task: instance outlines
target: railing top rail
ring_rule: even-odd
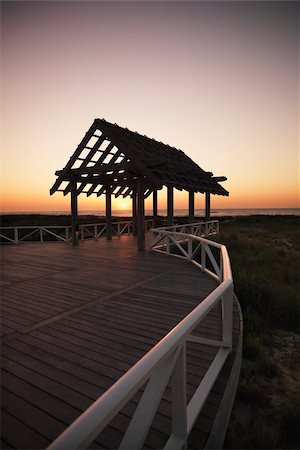
[[[115,221],[111,222],[112,225],[121,224],[133,224],[133,220],[124,220],[122,221]],[[86,226],[102,225],[106,225],[106,224],[105,220],[104,222],[95,222],[86,224],[82,224],[78,225],[81,227]],[[145,222],[151,222],[154,220],[152,219],[145,219]]]
[[[218,220],[211,220],[209,221],[203,221],[191,223],[180,224],[172,225],[173,226],[159,227],[155,228],[155,230],[170,230],[170,231],[179,227],[187,226],[203,225],[211,223],[218,223]]]
[[[151,229],[151,231],[154,232],[157,230],[160,234],[170,235],[180,237],[187,239],[188,238],[199,241],[208,245],[221,249],[223,248],[226,249],[224,245],[199,236],[194,235],[189,233],[181,232],[177,232],[166,230],[162,230],[158,228]]]
[[[232,271],[229,257],[228,252],[226,246],[222,245],[221,246],[221,252],[223,264],[223,279],[226,280],[231,280],[231,282],[233,282]]]

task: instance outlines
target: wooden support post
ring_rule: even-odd
[[[77,234],[78,230],[78,213],[77,192],[77,183],[76,181],[72,181],[70,182],[71,202],[71,217],[72,237],[72,245],[77,245],[78,243],[78,238]]]
[[[158,212],[157,195],[157,190],[154,190],[153,193],[153,214],[154,226],[157,226],[158,216]]]
[[[145,249],[145,240],[144,219],[144,185],[143,178],[138,178],[137,183],[137,228],[138,246],[138,250],[140,251],[144,251]]]
[[[174,222],[173,213],[174,209],[173,205],[174,197],[173,187],[172,186],[168,186],[167,189],[167,222],[168,226],[172,226]]]
[[[112,225],[111,206],[111,193],[110,186],[107,186],[106,191],[106,236],[107,240],[111,240],[112,238]]]
[[[189,219],[191,223],[193,223],[195,219],[194,208],[194,191],[189,191]]]
[[[210,220],[210,192],[206,192],[205,195],[205,220],[208,221]]]
[[[133,236],[136,236],[137,234],[137,196],[135,188],[133,191],[132,198],[132,208],[133,226]]]

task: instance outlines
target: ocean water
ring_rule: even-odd
[[[211,209],[211,217],[232,216],[268,215],[295,215],[300,216],[300,208],[268,208],[264,209],[260,208],[257,209],[251,208],[247,209]],[[14,211],[2,213],[0,214],[35,214],[58,215],[70,214],[70,211],[33,211],[29,212],[19,211]],[[105,210],[82,210],[77,213],[80,215],[88,215],[105,216]],[[133,214],[131,210],[112,210],[112,215],[119,217],[129,217]],[[188,209],[174,209],[174,216],[188,216]],[[205,217],[205,209],[195,209],[195,217]],[[167,216],[167,209],[159,209],[158,214],[162,216]],[[145,209],[145,215],[152,215],[152,210]]]

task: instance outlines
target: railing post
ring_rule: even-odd
[[[16,226],[14,229],[14,243],[17,244],[18,242],[18,229]]]
[[[202,237],[203,235],[203,223],[200,223],[199,232],[199,237]]]
[[[155,227],[158,219],[158,211],[157,194],[157,190],[153,190],[153,215],[154,225]]]
[[[210,220],[210,192],[207,191],[205,194],[205,220],[208,221]]]
[[[185,442],[183,448],[186,449],[187,443],[187,405],[186,382],[186,342],[184,341],[173,371],[171,379],[171,390],[172,412],[172,434]]]
[[[222,255],[222,251],[220,249],[220,265],[219,263],[220,269],[220,277],[221,283],[224,279],[224,268]]]
[[[81,240],[83,243],[84,239],[84,226],[81,227],[81,225],[79,228],[81,236]]]
[[[144,178],[140,177],[138,177],[137,182],[137,224],[138,250],[140,251],[144,251],[145,249],[145,236],[144,225],[145,216],[144,193],[145,187],[144,182]]]
[[[77,188],[77,184],[76,180],[73,180],[69,183],[71,183],[71,216],[72,236],[72,245],[75,245],[74,246],[78,244],[78,238],[77,234],[78,226],[78,207]]]
[[[203,272],[206,268],[206,251],[204,245],[204,243],[201,243],[201,262],[202,270]]]
[[[222,310],[223,332],[223,346],[227,347],[232,348],[232,338],[233,316],[233,286],[232,284],[224,295],[223,294],[222,301]]]
[[[40,242],[43,243],[43,230],[44,229],[40,228]]]
[[[193,242],[191,238],[189,236],[188,239],[188,260],[191,261],[193,253]]]
[[[133,236],[137,236],[137,194],[135,189],[133,190],[132,199],[132,210],[133,228]]]
[[[169,255],[170,253],[170,241],[169,234],[167,234],[166,237],[166,254]]]
[[[150,230],[149,245],[149,249],[151,250],[153,246],[154,240],[154,235],[155,235],[153,231],[151,230]]]
[[[195,201],[194,199],[195,195],[194,191],[189,190],[189,221],[192,222],[195,220],[194,205]]]
[[[209,229],[209,225],[206,221],[205,226],[205,237],[208,237]]]
[[[167,216],[168,226],[172,226],[174,222],[174,191],[173,186],[168,186],[167,189]]]
[[[106,193],[105,191],[106,200],[105,198],[106,204],[105,202],[106,208],[106,239],[108,240],[112,240],[112,219],[111,214],[112,210],[111,203],[111,188],[110,186],[106,186]]]

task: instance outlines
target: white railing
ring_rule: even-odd
[[[106,223],[99,223],[97,224],[90,224],[80,225],[79,229],[80,235],[80,240],[94,239],[96,240],[107,231],[107,227]],[[133,234],[134,230],[134,225],[133,221],[121,221],[119,222],[112,222],[111,227],[112,231],[112,235],[120,236],[124,234]],[[144,221],[145,232],[149,231],[153,225],[153,219],[148,219]]]
[[[43,243],[47,235],[51,235],[52,239],[54,237],[56,241],[62,241],[67,243],[71,241],[71,226],[15,226],[13,227],[0,227],[0,237],[3,242],[10,242],[14,244],[18,244],[22,242],[38,242]],[[27,239],[31,237],[31,240]]]
[[[159,228],[150,230],[155,243],[154,236],[163,234],[166,241],[159,249],[156,244],[152,249],[182,257],[219,281],[218,286],[189,314],[94,403],[50,445],[49,449],[73,449],[86,448],[134,396],[143,387],[143,394],[123,438],[119,448],[124,449],[138,449],[142,447],[167,385],[171,387],[172,417],[172,430],[164,449],[175,449],[186,448],[188,436],[215,382],[232,347],[233,282],[228,254],[225,246],[194,235]],[[188,404],[186,388],[186,351],[187,341],[217,347],[217,353]],[[195,329],[220,301],[222,308],[222,340],[208,339],[195,334]],[[201,254],[200,261],[194,259]]]
[[[219,220],[211,220],[213,221],[200,222],[189,224],[175,225],[173,226],[156,228],[151,230],[151,239],[150,248],[156,249],[158,244],[165,240],[166,240],[166,232],[190,234],[195,236],[204,237],[211,236],[219,234]]]
[[[0,227],[0,237],[3,242],[9,242],[15,244],[26,242],[38,242],[42,243],[45,241],[49,242],[46,235],[50,235],[53,240],[69,243],[72,241],[72,226],[16,226],[14,227]],[[106,233],[107,227],[106,223],[93,223],[91,224],[87,224],[79,225],[78,230],[78,238],[82,241],[92,239],[96,240]],[[112,235],[120,236],[124,234],[133,234],[133,221],[121,221],[119,222],[112,222]],[[153,220],[148,218],[145,222],[145,231],[147,232],[153,225]]]

